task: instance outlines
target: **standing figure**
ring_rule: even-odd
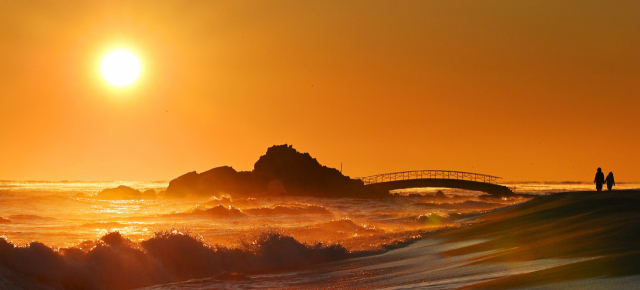
[[[606,178],[605,181],[606,182],[608,191],[611,191],[613,185],[614,186],[615,184],[614,177],[612,172],[610,172]]]
[[[597,191],[601,191],[603,186],[604,180],[604,175],[601,170],[601,168],[598,168],[595,177],[594,183],[596,183],[596,187]]]

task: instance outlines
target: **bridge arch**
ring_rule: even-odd
[[[356,178],[363,181],[366,186],[387,191],[399,189],[425,187],[438,187],[453,188],[485,192],[491,195],[500,196],[512,195],[513,193],[508,187],[498,184],[497,181],[500,177],[483,174],[455,171],[437,170],[421,170],[417,171],[411,171],[387,173],[364,177]]]

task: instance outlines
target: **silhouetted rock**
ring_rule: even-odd
[[[343,175],[339,170],[321,165],[316,159],[311,157],[309,153],[301,153],[292,147],[286,144],[269,147],[265,155],[263,154],[255,164],[253,172],[267,176],[272,180],[279,180],[289,195],[320,196],[331,196],[335,197],[344,196],[358,196],[362,195],[366,192],[363,181],[355,180]]]
[[[301,153],[286,144],[273,146],[268,149],[265,155],[261,156],[254,166],[254,170],[250,172],[239,172],[228,166],[218,167],[202,173],[190,172],[171,181],[166,191],[166,197],[183,197],[188,195],[205,196],[219,195],[225,193],[243,196],[252,195],[290,195],[328,197],[377,197],[388,196],[388,192],[378,191],[365,187],[362,181],[349,178],[336,169],[327,167],[322,165],[307,153]]]
[[[250,172],[238,172],[230,166],[221,166],[199,174],[196,172],[190,172],[175,179],[170,182],[165,194],[167,197],[183,197],[188,195],[205,196],[219,195],[223,193],[233,193],[243,195],[267,192],[269,181],[266,177]]]
[[[440,190],[438,190],[435,195],[435,198],[449,198]]]
[[[151,189],[143,192],[126,186],[122,185],[115,188],[105,189],[97,194],[96,199],[113,200],[117,200],[146,199],[155,199],[156,197],[155,191]]]

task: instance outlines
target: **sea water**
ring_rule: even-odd
[[[275,232],[305,245],[338,245],[351,254],[384,253],[387,249],[402,246],[408,241],[415,241],[426,233],[474,222],[472,217],[526,201],[529,198],[486,199],[478,192],[441,188],[419,188],[393,191],[402,197],[376,199],[291,197],[238,197],[225,193],[213,193],[209,196],[174,199],[125,200],[95,200],[96,194],[103,189],[125,185],[141,191],[148,190],[162,191],[167,188],[168,182],[111,181],[99,182],[67,181],[54,182],[32,181],[0,181],[0,236],[17,247],[26,246],[33,242],[38,242],[58,253],[65,253],[65,249],[76,248],[89,252],[109,234],[114,233],[131,243],[131,248],[140,248],[136,244],[157,237],[158,233],[187,235],[195,238],[209,248],[240,249],[247,250],[247,245],[256,244],[256,237],[265,232]],[[593,184],[582,182],[512,182],[507,184],[515,193],[540,195],[552,192],[593,190]],[[615,189],[640,189],[639,183],[619,183]],[[440,190],[448,197],[439,199],[434,195]],[[211,282],[199,282],[205,290]],[[159,282],[152,279],[147,283]],[[303,275],[307,279],[314,279]]]

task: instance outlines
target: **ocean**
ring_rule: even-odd
[[[0,181],[0,233],[4,241],[0,248],[0,260],[22,251],[36,251],[33,261],[46,265],[35,274],[16,266],[0,271],[0,275],[26,288],[37,287],[44,289],[131,289],[139,287],[155,289],[272,288],[314,288],[326,273],[318,265],[331,264],[333,276],[341,260],[356,261],[360,259],[369,263],[390,263],[385,256],[390,252],[413,255],[412,248],[425,243],[424,236],[481,222],[480,216],[529,201],[526,197],[494,199],[483,198],[478,192],[441,188],[419,188],[393,191],[402,197],[378,199],[282,197],[235,198],[227,193],[216,193],[209,197],[137,200],[98,200],[94,198],[98,191],[123,185],[142,191],[148,190],[163,191],[169,182],[121,181],[103,181],[95,182],[73,181],[48,182],[42,181]],[[549,193],[593,190],[594,185],[586,182],[511,182],[503,184],[520,194],[545,195]],[[420,255],[425,259],[433,259],[427,264],[442,263],[450,266],[465,263],[466,259],[451,260],[439,259],[431,247]],[[376,272],[374,267],[362,273],[369,279],[391,279],[390,273]],[[523,265],[522,269],[564,264],[573,259],[541,261],[541,265]],[[620,183],[614,189],[640,189],[640,183]],[[111,273],[123,267],[133,267],[129,274]],[[47,272],[57,264],[63,271],[53,274]],[[469,282],[444,283],[444,289]],[[374,288],[402,285],[375,283]],[[475,275],[478,280],[489,278]],[[412,261],[420,265],[426,261]],[[440,190],[445,196],[435,195]],[[7,252],[2,255],[2,246]]]

